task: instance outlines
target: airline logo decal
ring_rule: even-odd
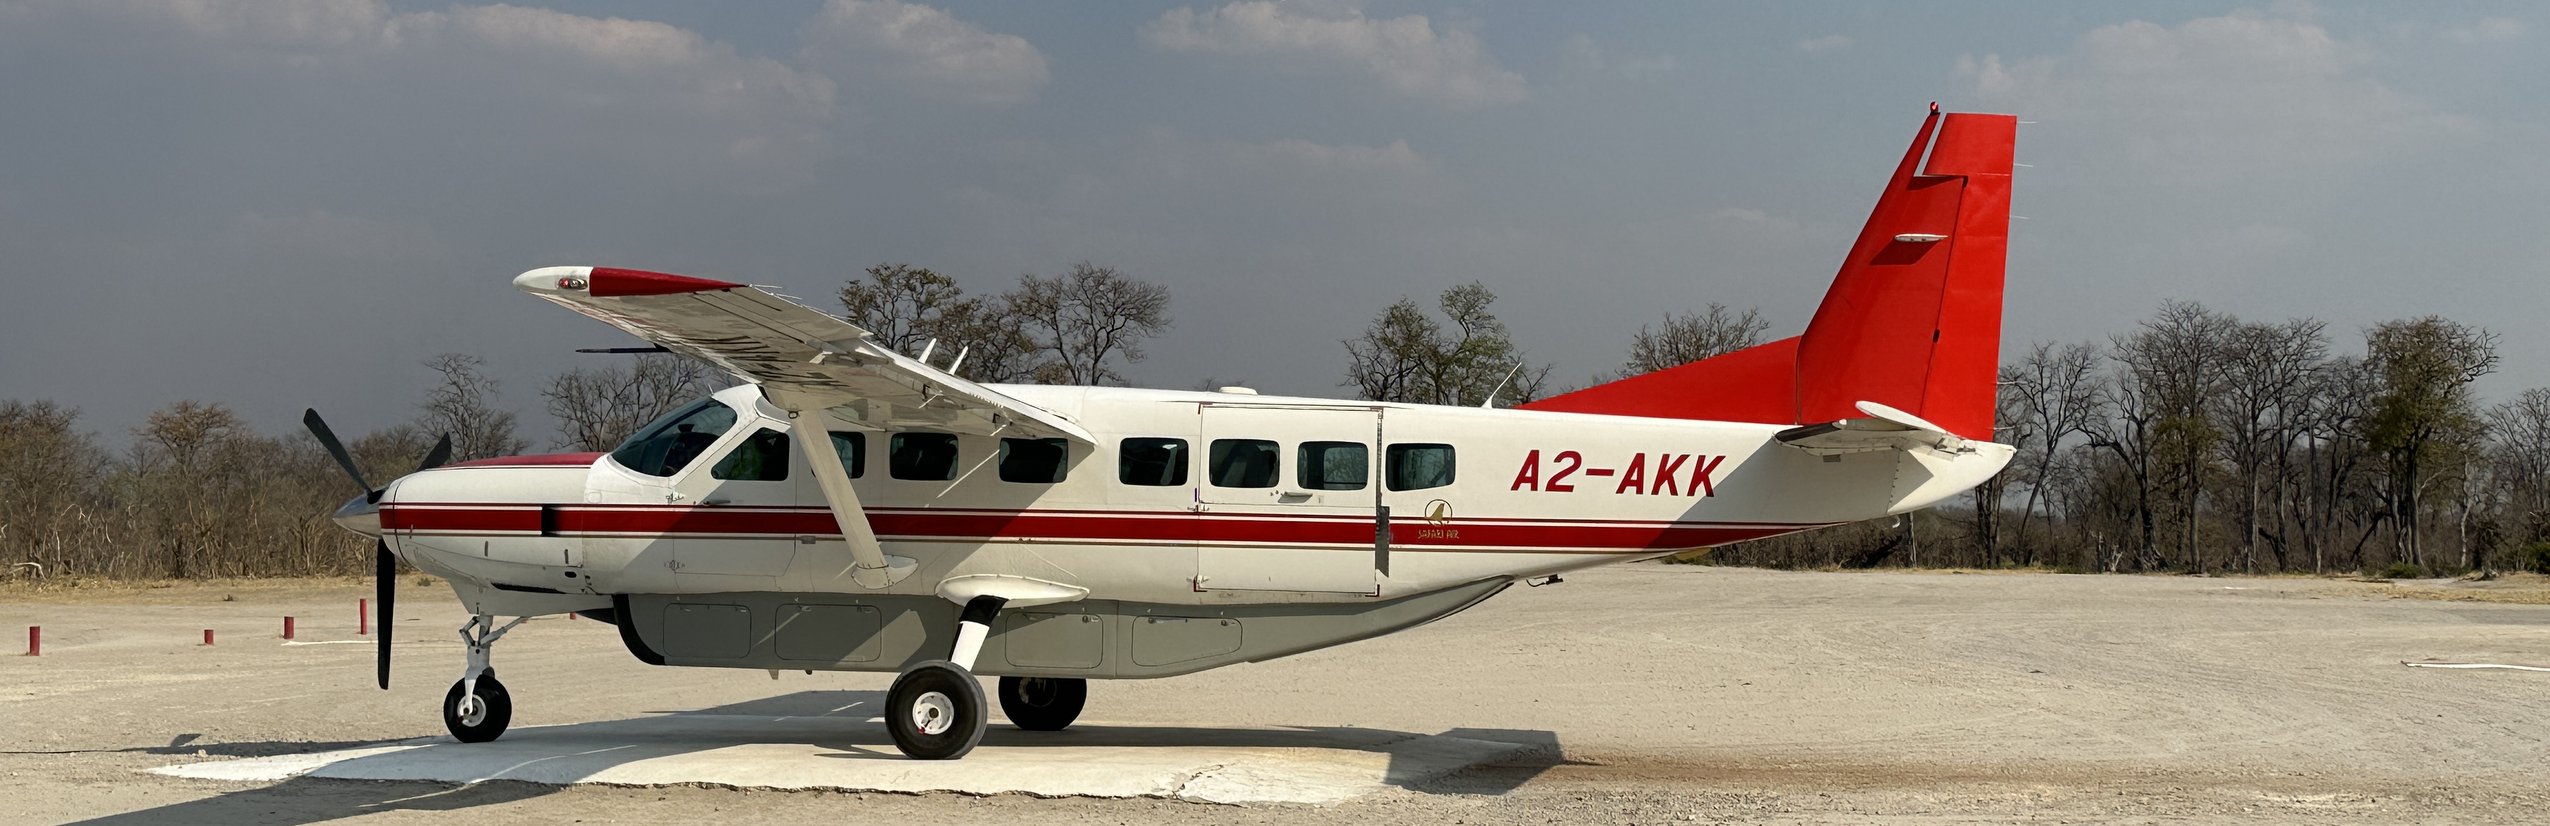
[[[1573,492],[1581,482],[1598,491],[1605,480],[1612,483],[1612,494],[1658,495],[1700,497],[1714,497],[1714,474],[1726,457],[1701,454],[1639,452],[1619,467],[1588,466],[1584,456],[1576,450],[1559,451],[1545,460],[1540,449],[1529,451],[1508,490],[1514,491]]]
[[[1459,528],[1451,526],[1453,512],[1450,503],[1443,499],[1433,499],[1427,503],[1424,517],[1427,524],[1417,530],[1417,538],[1421,540],[1456,540],[1460,538]]]

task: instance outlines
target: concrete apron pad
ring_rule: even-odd
[[[1161,797],[1205,802],[1327,804],[1448,775],[1540,746],[1436,735],[1353,728],[1183,728],[1081,724],[1063,732],[1025,732],[994,723],[979,748],[958,761],[911,761],[894,750],[880,722],[833,717],[774,717],[687,713],[583,724],[519,728],[492,743],[463,744],[440,736],[325,752],[178,764],[149,770],[178,778],[268,783],[298,777],[467,783],[504,780],[563,786],[581,784],[636,786],[687,784],[770,789],[1109,797]]]

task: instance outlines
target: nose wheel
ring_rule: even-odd
[[[528,617],[517,618],[502,626],[495,625],[493,616],[479,615],[472,618],[458,631],[468,651],[468,662],[463,678],[455,682],[447,692],[442,705],[442,716],[447,729],[455,738],[464,743],[482,743],[496,740],[509,726],[512,710],[509,692],[495,676],[490,663],[493,644],[507,632],[527,621]]]
[[[491,672],[478,676],[473,693],[467,680],[455,681],[443,700],[442,716],[448,731],[458,740],[465,743],[482,743],[495,740],[508,728],[512,711],[509,693]]]

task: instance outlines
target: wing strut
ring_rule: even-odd
[[[824,405],[802,395],[766,386],[765,391],[772,401],[787,411],[796,430],[793,440],[812,472],[852,555],[851,579],[861,587],[880,590],[911,575],[918,563],[913,558],[884,555],[844,466],[832,449],[822,418]]]

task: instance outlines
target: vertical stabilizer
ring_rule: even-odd
[[[1858,402],[1871,401],[1906,411],[1969,439],[1991,440],[2016,119],[2006,115],[1934,113],[1923,122],[1804,335],[1535,402],[1527,409],[1789,424],[1816,423],[1856,417]]]

